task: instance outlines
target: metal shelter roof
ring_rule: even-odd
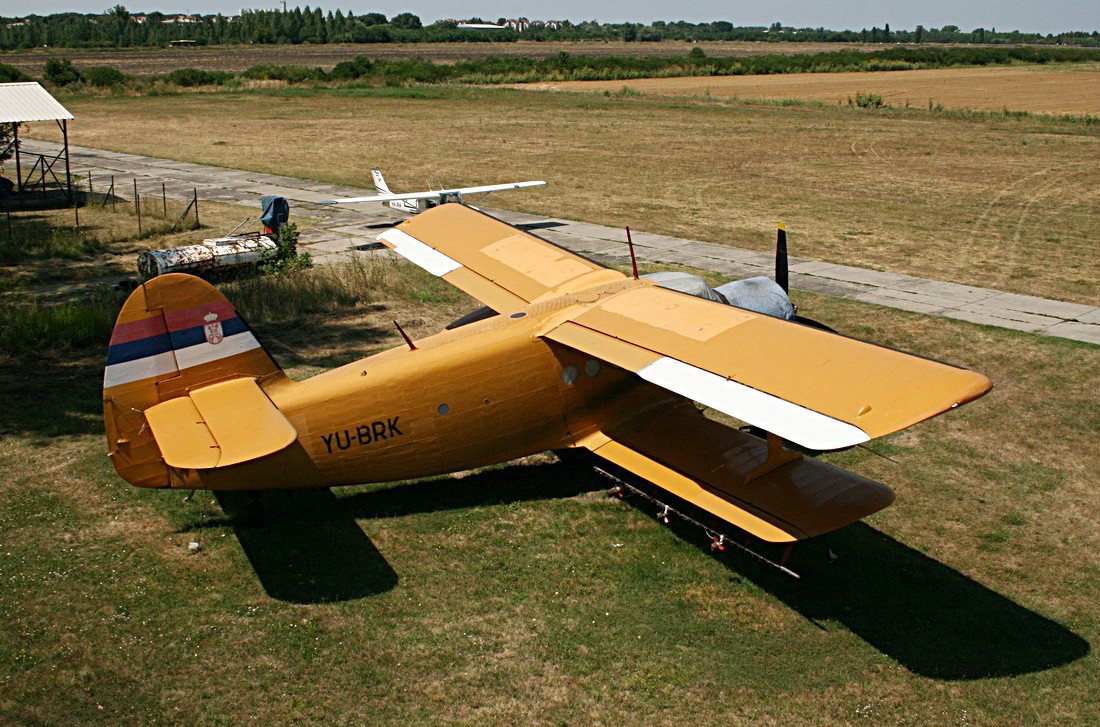
[[[58,102],[37,82],[0,83],[0,123],[9,123],[74,119],[73,115]]]

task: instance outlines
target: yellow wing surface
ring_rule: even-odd
[[[812,449],[827,450],[851,446],[899,430],[983,395],[992,386],[986,377],[972,371],[658,287],[641,280],[635,286],[612,286],[585,305],[577,305],[565,320],[555,319],[543,337],[626,369],[655,384]],[[453,203],[430,210],[379,237],[402,254],[503,313],[556,296],[625,281],[625,277],[474,210]]]
[[[768,542],[789,542],[827,533],[852,523],[888,506],[895,497],[889,487],[819,461],[787,452],[776,458],[765,441],[708,419],[687,402],[683,405],[664,407],[648,415],[613,424],[599,434],[586,439],[585,446],[600,457],[659,486],[687,502]]]
[[[851,446],[904,428],[983,395],[990,387],[990,381],[981,374],[809,327],[652,286],[633,288],[600,300],[545,333],[545,337],[620,366],[661,387],[704,404],[813,450],[830,450]]]
[[[992,385],[982,374],[809,327],[657,287],[647,281],[633,281],[492,218],[459,205],[446,205],[423,213],[380,237],[398,252],[503,313],[571,293],[586,291],[548,317],[542,338],[628,370],[649,383],[708,406],[811,449],[826,450],[851,446],[904,428],[983,395]],[[687,502],[770,542],[787,542],[823,534],[856,521],[891,504],[894,495],[889,488],[859,476],[785,451],[776,437],[762,440],[703,417],[688,402],[664,404],[627,411],[592,401],[590,417],[596,428],[578,436],[576,443],[612,464],[646,479]]]
[[[430,209],[379,236],[379,240],[406,258],[478,299],[499,313],[507,315],[533,303],[569,292],[587,289],[625,279],[624,275],[583,258],[484,214],[458,204],[447,204]]]

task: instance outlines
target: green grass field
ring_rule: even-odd
[[[119,480],[106,457],[99,399],[106,331],[49,346],[15,331],[0,356],[0,724],[412,724],[1093,725],[1100,721],[1100,569],[1097,347],[800,293],[800,311],[851,335],[967,366],[991,376],[994,391],[971,405],[883,440],[826,459],[894,487],[896,504],[866,521],[796,549],[790,565],[804,577],[796,581],[732,549],[714,556],[701,532],[681,523],[659,524],[652,504],[606,497],[607,480],[546,454],[507,465],[430,480],[261,497],[267,522],[256,524],[248,497],[138,490]],[[778,213],[786,215],[798,254],[969,281],[1074,300],[1094,300],[1095,130],[1036,119],[955,118],[844,109],[438,89],[387,92],[286,93],[65,100],[81,120],[76,142],[361,184],[368,166],[393,167],[393,186],[545,176],[553,188],[507,199],[523,209],[766,248]],[[281,364],[300,378],[399,343],[393,318],[415,337],[428,335],[476,304],[405,263],[375,262],[223,285]],[[88,277],[80,264],[57,260],[60,276]],[[132,255],[128,242],[115,242],[93,255]],[[27,300],[29,288],[8,286],[5,302]]]
[[[889,483],[900,495],[894,506],[868,521],[798,549],[791,564],[804,576],[798,582],[733,551],[714,556],[693,527],[659,525],[650,505],[605,497],[606,480],[547,455],[487,470],[420,482],[263,496],[267,524],[254,525],[246,497],[135,490],[116,477],[104,453],[99,400],[102,345],[6,356],[0,374],[0,504],[1,722],[16,724],[466,723],[989,724],[1092,724],[1098,714],[1095,642],[1100,632],[1095,483],[1100,465],[1090,446],[1099,423],[1092,386],[1100,371],[1095,347],[803,294],[803,310],[849,333],[978,368],[997,382],[993,393],[973,405],[871,446],[830,456],[833,461]],[[298,377],[396,343],[390,318],[408,320],[422,336],[470,304],[461,294],[440,292],[430,304],[415,300],[427,276],[404,264],[367,264],[366,268],[301,272],[299,281],[244,281],[227,286],[270,349]],[[273,309],[259,304],[276,293],[306,307]],[[324,290],[359,291],[316,307]]]

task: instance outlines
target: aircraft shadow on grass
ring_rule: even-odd
[[[964,680],[1013,676],[1054,668],[1085,656],[1091,650],[1088,642],[1059,623],[1034,612],[944,564],[896,540],[861,521],[821,538],[799,543],[789,564],[801,577],[797,580],[731,548],[719,558],[737,579],[747,579],[766,590],[821,629],[828,630],[830,622],[838,622],[913,673],[940,680]],[[697,527],[674,518],[668,526],[681,538],[710,553],[711,540]],[[751,547],[776,561],[784,548],[760,543]],[[653,509],[650,504],[639,502],[641,509]]]
[[[593,489],[592,478],[573,476],[567,465],[557,464],[492,470],[462,479],[445,478],[338,497],[329,490],[260,493],[224,492],[214,493],[228,519],[207,521],[206,527],[232,526],[265,591],[273,598],[295,603],[319,603],[357,599],[388,591],[397,585],[398,576],[357,522],[357,518],[381,518],[523,501],[569,497]]]
[[[1089,644],[1072,631],[861,522],[829,536],[829,540],[800,543],[791,565],[803,576],[797,581],[731,548],[717,556],[736,578],[753,581],[823,630],[837,622],[917,675],[943,680],[963,680],[1022,675],[1073,662],[1089,653]],[[266,501],[284,502],[264,527],[235,527],[244,550],[270,596],[299,603],[354,599],[393,589],[399,578],[355,521],[359,518],[392,517],[470,507],[569,497],[604,487],[604,483],[576,465],[560,463],[491,470],[460,479],[442,478],[338,497],[327,491],[294,494],[268,493]],[[700,529],[674,518],[669,526],[676,535],[709,553],[710,541]],[[227,493],[218,496],[235,524],[246,495]],[[830,549],[841,555],[834,563],[828,556]],[[642,510],[653,509],[647,502],[635,501]]]

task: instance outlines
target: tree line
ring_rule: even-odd
[[[650,77],[748,75],[819,72],[878,71],[1021,64],[1092,63],[1100,61],[1100,48],[1016,46],[899,46],[871,52],[848,49],[810,54],[779,54],[732,58],[709,58],[700,46],[695,46],[688,55],[675,57],[595,57],[574,55],[562,52],[547,58],[496,55],[437,64],[426,58],[376,59],[360,56],[336,64],[331,70],[297,65],[261,64],[238,73],[190,68],[177,69],[165,75],[142,79],[132,78],[109,66],[77,68],[67,59],[56,57],[46,59],[42,80],[51,87],[126,87],[135,91],[204,86],[239,86],[245,80],[278,80],[296,84],[348,84],[397,86],[427,84],[488,84],[575,80],[625,80]],[[0,82],[27,80],[27,76],[13,66],[0,63]]]
[[[856,31],[789,27],[777,22],[769,26],[736,26],[727,21],[700,23],[655,21],[649,24],[563,21],[549,25],[535,21],[523,29],[471,30],[459,28],[455,21],[439,21],[425,26],[417,15],[406,12],[389,18],[378,12],[360,14],[307,7],[288,10],[245,10],[239,15],[180,16],[161,13],[133,14],[120,4],[101,14],[64,13],[0,18],[0,51],[47,47],[88,48],[161,47],[175,41],[189,41],[199,45],[430,42],[500,42],[560,40],[679,41],[722,40],[789,42],[967,43],[990,44],[1051,44],[1100,46],[1100,31],[1046,34],[978,28],[966,32],[953,24],[931,29],[920,25],[911,30],[892,30],[889,24]]]

